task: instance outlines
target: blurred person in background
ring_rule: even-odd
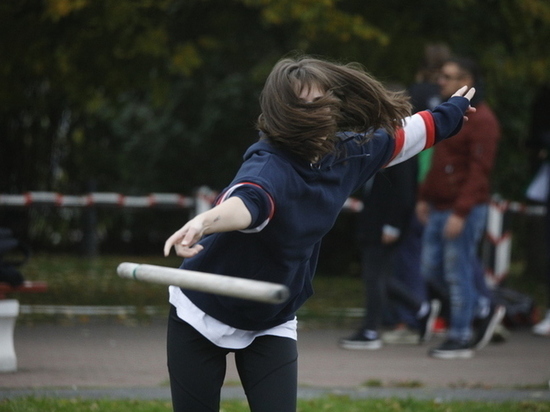
[[[397,281],[408,289],[409,293],[416,301],[427,302],[430,298],[428,287],[420,272],[420,261],[422,238],[424,227],[414,212],[410,216],[410,222],[401,242],[397,247],[395,255],[395,268],[393,275]],[[414,112],[425,110],[431,110],[442,102],[442,98],[438,81],[440,70],[443,63],[451,57],[451,51],[447,45],[440,43],[430,43],[425,46],[423,60],[416,74],[414,83],[410,85],[407,91],[410,97]],[[432,327],[432,320],[428,326],[421,322],[415,309],[398,297],[393,297],[390,301],[390,311],[394,317],[395,328],[382,334],[382,339],[385,343],[394,344],[410,344],[426,342],[431,337],[431,330],[425,330]],[[414,170],[416,181],[414,185],[414,198],[416,203],[416,193],[418,186],[424,179],[430,166],[433,148],[419,153],[413,160],[417,162],[417,166]],[[439,303],[432,302],[431,306],[438,306],[447,301],[438,296]]]
[[[545,235],[546,249],[550,249],[550,175],[550,167],[548,167],[550,150],[550,85],[544,85],[539,90],[533,102],[532,113],[530,137],[530,145],[535,153],[534,166],[539,169],[539,173],[545,173],[546,176],[539,176],[542,182],[546,178],[546,187],[541,187],[541,192],[537,201],[544,203],[546,205],[545,220]],[[546,310],[542,320],[531,328],[533,333],[540,336],[550,336],[550,261],[547,253],[546,260],[545,280],[546,284]]]
[[[450,311],[445,342],[429,351],[429,356],[445,359],[472,358],[475,349],[480,349],[488,343],[496,327],[504,316],[505,308],[492,303],[489,291],[477,277],[480,276],[478,250],[485,228],[490,196],[490,179],[500,137],[500,127],[498,119],[483,99],[483,88],[481,76],[476,62],[466,58],[453,58],[443,64],[438,78],[442,99],[452,95],[454,89],[463,85],[476,88],[476,95],[472,103],[477,110],[454,139],[437,146],[434,151],[430,169],[420,188],[417,209],[418,218],[425,226],[423,237],[421,260],[422,274],[426,280],[447,290],[450,302]]]
[[[395,276],[397,252],[402,239],[406,237],[415,208],[416,194],[417,159],[414,157],[395,166],[381,170],[369,180],[363,189],[363,208],[359,214],[357,225],[357,236],[360,252],[361,272],[365,293],[365,315],[361,326],[354,335],[340,340],[340,346],[345,349],[378,349],[383,346],[379,330],[384,322],[384,315],[388,313],[390,299],[399,301],[412,313],[420,330],[418,339],[425,340],[431,332],[433,322],[438,313],[438,303],[434,302],[433,308],[428,301],[416,298],[407,285],[400,282]]]

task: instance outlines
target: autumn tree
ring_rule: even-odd
[[[454,52],[478,59],[486,74],[488,99],[502,121],[504,133],[497,164],[495,190],[509,198],[521,198],[529,175],[525,146],[531,98],[537,85],[550,82],[550,5],[547,0],[460,0],[411,2],[404,0],[367,1],[357,0],[5,0],[0,3],[0,142],[0,193],[21,193],[32,189],[73,193],[95,190],[142,194],[156,191],[188,193],[202,184],[218,189],[225,185],[237,168],[244,149],[258,137],[254,125],[258,112],[257,98],[265,78],[276,61],[289,53],[305,53],[342,61],[358,61],[383,82],[405,88],[412,81],[426,43],[446,42]]]

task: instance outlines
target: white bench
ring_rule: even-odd
[[[17,318],[19,314],[19,301],[15,299],[7,299],[7,295],[11,293],[43,293],[47,291],[48,287],[46,282],[37,282],[26,281],[20,286],[14,287],[6,283],[0,283],[0,372],[13,372],[17,370],[17,359],[14,346],[14,330]]]

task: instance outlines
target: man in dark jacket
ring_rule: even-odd
[[[365,286],[366,313],[360,329],[352,336],[340,340],[340,346],[345,349],[378,349],[382,347],[379,331],[384,315],[388,308],[386,300],[391,297],[396,298],[413,312],[420,324],[419,341],[426,339],[426,333],[430,332],[431,324],[437,315],[438,307],[434,308],[428,301],[422,301],[398,279],[394,275],[398,246],[406,236],[414,213],[417,185],[417,171],[418,165],[415,157],[390,168],[383,169],[367,182],[363,197],[363,209],[359,214],[357,226],[361,260],[361,275]]]

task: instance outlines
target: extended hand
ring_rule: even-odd
[[[382,244],[385,245],[390,245],[396,242],[399,238],[400,237],[392,234],[383,233],[381,239]]]
[[[456,91],[451,97],[459,96],[460,97],[464,97],[471,101],[471,100],[475,94],[476,90],[473,87],[468,90],[468,86],[463,86],[463,87]],[[475,107],[469,106],[464,115],[464,121],[468,121],[468,115],[476,112],[476,111]]]
[[[427,202],[423,201],[419,201],[416,205],[416,214],[419,221],[422,225],[426,225],[427,221],[428,221],[430,209],[429,210],[429,205]]]
[[[464,97],[471,101],[471,100],[475,94],[476,90],[473,87],[468,90],[468,86],[463,86],[463,87],[456,91],[451,97],[460,96],[460,97]]]
[[[201,239],[204,230],[201,222],[196,218],[194,218],[167,239],[164,246],[164,255],[168,256],[172,247],[174,247],[177,255],[181,257],[188,258],[194,256],[202,250],[204,247],[196,243]]]

